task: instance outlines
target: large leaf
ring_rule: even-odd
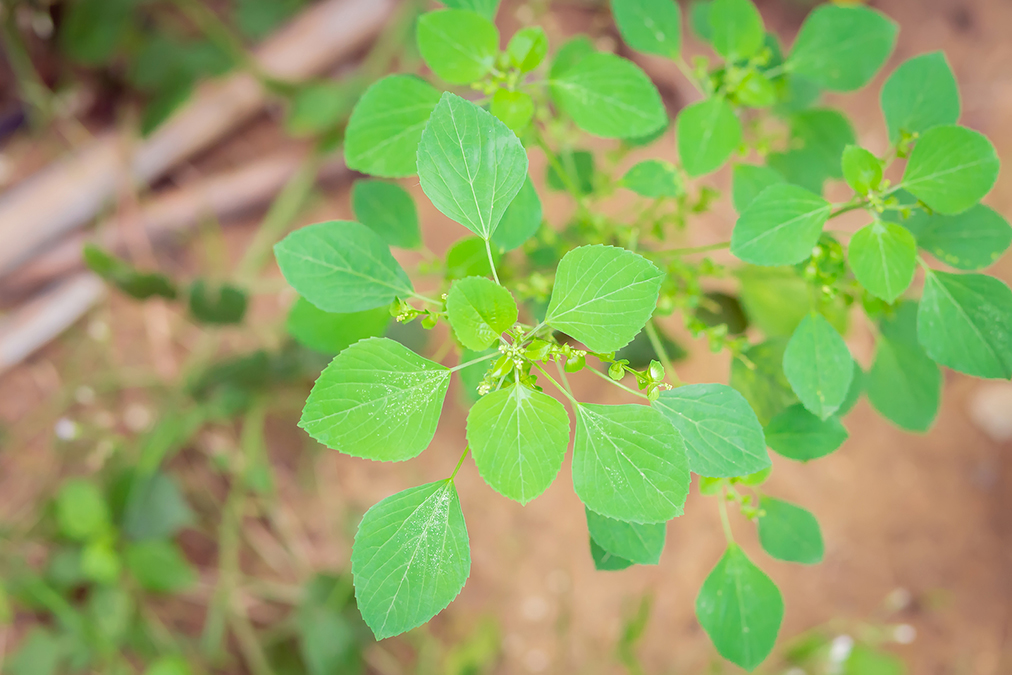
[[[956,215],[932,214],[922,211],[917,212],[902,224],[914,234],[919,246],[933,255],[940,261],[952,267],[963,270],[980,270],[996,262],[1012,243],[1012,228],[1002,216],[986,205],[979,204]]]
[[[917,327],[918,339],[928,355],[937,363],[976,377],[1009,379],[1012,375],[1012,292],[1006,284],[996,278],[975,274],[961,275],[929,270],[926,274],[925,284],[918,312]]]
[[[641,524],[625,522],[606,517],[586,509],[588,527],[592,540],[606,552],[612,555],[636,564],[656,565],[659,561],[666,539],[666,523]]]
[[[749,58],[762,48],[765,38],[765,32],[762,18],[751,0],[713,0],[709,14],[710,31],[709,40],[716,52],[731,62]]]
[[[696,614],[700,624],[706,632],[722,657],[748,670],[753,670],[763,661],[773,648],[782,621],[784,608],[781,594],[774,582],[748,559],[736,544],[731,543],[718,563],[703,583],[696,601]]]
[[[917,263],[916,240],[907,229],[894,223],[877,221],[854,233],[848,247],[848,255],[850,266],[861,285],[874,295],[890,303],[894,302],[909,286],[913,279]]]
[[[960,101],[957,83],[943,52],[937,51],[910,58],[897,67],[884,84],[880,95],[881,105],[891,142],[899,141],[902,132],[913,133],[922,133],[936,126],[956,124],[960,113]]]
[[[558,73],[554,69],[549,81],[552,97],[561,109],[584,131],[604,138],[631,138],[648,135],[666,124],[667,116],[658,91],[647,75],[632,62],[612,54],[592,52]]]
[[[833,326],[821,314],[811,313],[799,325],[790,339],[784,354],[784,373],[792,388],[806,408],[822,419],[826,419],[836,411],[846,398],[853,375],[854,362],[845,342]]]
[[[655,308],[663,275],[651,262],[632,252],[616,247],[596,245],[579,247],[568,252],[558,264],[554,288],[546,317],[546,323],[582,342],[591,350],[597,352],[611,352],[619,349],[631,341],[651,317]]]
[[[781,500],[763,496],[760,501],[760,507],[765,513],[759,518],[758,527],[759,538],[763,549],[771,556],[780,560],[805,564],[816,564],[822,561],[824,550],[823,540],[820,526],[814,515],[805,509]]]
[[[447,9],[425,13],[417,20],[417,41],[419,52],[431,70],[439,77],[452,84],[467,84],[480,80],[492,70],[499,50],[499,33],[494,24],[488,19],[472,11],[460,9]]]
[[[820,86],[833,91],[853,91],[865,85],[883,65],[893,49],[898,29],[895,23],[880,13],[865,7],[850,5],[846,6],[827,4],[813,10],[802,25],[785,65],[792,72],[810,79]]]
[[[541,225],[543,219],[542,206],[540,199],[529,176],[528,176],[523,185],[503,214],[499,224],[492,235],[491,241],[504,251],[508,251],[518,248],[535,234]]]
[[[825,199],[798,186],[785,184],[776,184],[764,190],[747,207],[736,222],[732,235],[731,252],[740,259],[757,265],[770,266],[794,264],[810,257],[813,247],[817,244],[823,228],[831,212],[831,206]]]
[[[399,185],[377,180],[360,180],[355,182],[352,191],[352,206],[356,219],[379,234],[389,245],[407,249],[415,249],[420,247],[422,243],[416,207],[410,194]]]
[[[362,224],[350,221],[331,221],[307,226],[291,233],[274,247],[275,255],[283,276],[300,295],[324,311],[340,313],[360,312],[389,304],[398,297],[404,298],[413,294],[413,288],[407,274],[391,254],[388,246],[378,234]]]
[[[366,512],[355,536],[351,559],[357,605],[366,623],[378,640],[399,634],[425,623],[452,602],[462,589],[470,572],[470,554],[468,536],[456,489],[452,481],[438,481],[399,492],[381,501]]]
[[[576,406],[577,419],[572,467],[574,488],[583,503],[594,512],[619,520],[638,523],[663,523],[681,514],[689,486],[689,468],[682,439],[670,422],[659,412],[647,406],[580,404]]]
[[[612,14],[624,41],[632,48],[643,53],[654,54],[672,59],[679,59],[681,40],[681,17],[679,8],[675,0],[611,0]]]
[[[390,75],[376,82],[365,91],[351,114],[345,133],[344,149],[346,162],[349,168],[368,174],[385,177],[399,177],[415,175],[417,150],[426,123],[440,99],[440,92],[424,81],[414,76],[402,75]]]
[[[633,166],[623,177],[620,184],[624,187],[644,197],[651,198],[677,197],[684,192],[677,169],[670,163],[660,160],[645,160]]]
[[[590,549],[592,558],[597,571],[618,571],[626,569],[634,565],[632,561],[620,557],[610,553],[605,550],[590,536]]]
[[[917,340],[917,303],[905,302],[898,307],[895,315],[883,320],[880,326],[874,362],[867,376],[865,386],[869,401],[877,411],[903,429],[922,432],[930,428],[938,412],[941,397],[942,375],[938,366],[927,356]]]
[[[982,133],[959,126],[935,126],[924,133],[915,146],[907,162],[901,185],[908,191],[937,212],[945,214],[955,214],[966,210],[979,202],[990,190],[996,181],[999,169],[999,160],[992,144]]]
[[[562,464],[569,442],[569,418],[563,405],[548,395],[520,385],[511,385],[505,388],[485,395],[471,408],[467,420],[467,438],[479,473],[487,483],[500,493],[523,504],[542,494],[554,480]]]
[[[486,240],[491,237],[506,210],[527,179],[528,161],[526,151],[514,133],[502,122],[475,104],[448,92],[443,95],[426,125],[418,150],[418,171],[422,188],[434,205],[444,214]]]
[[[380,461],[402,461],[416,456],[428,446],[435,432],[450,378],[450,369],[419,356],[402,345],[387,338],[368,338],[344,350],[324,370],[315,384],[306,403],[299,426],[324,445],[350,455]]]
[[[683,167],[690,176],[701,176],[717,170],[727,161],[740,145],[742,137],[742,126],[732,106],[723,97],[713,96],[707,99],[687,106],[679,112],[676,122],[676,133],[679,155]]]
[[[700,475],[711,477],[734,477],[754,473],[771,465],[762,429],[755,413],[741,394],[729,386],[721,384],[693,384],[662,392],[652,406],[661,411],[680,433],[685,442],[690,470]]]
[[[383,335],[392,318],[388,307],[380,307],[365,311],[344,314],[325,312],[300,296],[293,305],[287,317],[286,326],[287,331],[296,341],[304,346],[324,354],[336,354],[362,339]]]
[[[822,420],[811,413],[801,404],[795,404],[785,409],[770,420],[764,430],[766,441],[772,449],[782,456],[799,461],[809,461],[829,454],[839,448],[848,437],[848,433],[838,418],[834,417]]]
[[[457,338],[466,348],[477,351],[484,350],[500,339],[501,334],[507,330],[517,321],[518,309],[515,301],[507,289],[486,278],[474,276],[456,281],[451,287],[446,299],[446,308],[447,316]]]

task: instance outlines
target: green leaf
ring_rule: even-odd
[[[362,339],[383,335],[392,318],[388,307],[379,307],[366,311],[345,314],[325,312],[300,296],[293,305],[287,317],[286,328],[288,332],[299,344],[324,354],[337,354]]]
[[[255,40],[265,37],[281,24],[295,14],[304,3],[304,0],[238,0],[236,5],[234,18],[237,26],[245,35]]]
[[[875,155],[863,148],[853,145],[848,145],[843,152],[841,161],[843,176],[852,189],[860,195],[866,195],[870,192],[879,188],[883,177],[883,171],[882,164]]]
[[[456,242],[447,253],[446,259],[447,277],[452,280],[472,276],[491,276],[492,272],[488,257],[484,240],[478,237],[467,237]],[[497,247],[492,247],[493,262],[498,264],[501,255]]]
[[[499,4],[500,0],[442,0],[443,4],[454,9],[470,10],[490,20],[494,20]]]
[[[555,55],[552,62],[549,73],[550,78],[558,77],[585,57],[596,52],[595,48],[588,35],[578,35],[564,43]]]
[[[357,98],[357,94],[353,88],[345,84],[331,81],[324,81],[300,87],[293,96],[290,109],[285,121],[285,131],[294,137],[306,137],[324,133],[332,130],[338,126],[344,117],[350,113]]]
[[[756,668],[772,650],[783,618],[784,607],[780,591],[772,580],[748,559],[738,546],[731,543],[718,563],[704,581],[696,601],[696,617],[722,657],[750,671]]]
[[[914,234],[919,246],[947,265],[962,270],[980,270],[996,262],[1012,243],[1012,228],[1002,216],[986,205],[979,204],[959,214],[952,215],[932,214],[919,210],[902,224]]]
[[[374,231],[389,245],[405,249],[419,249],[422,244],[417,211],[411,195],[399,185],[377,180],[359,180],[354,183],[352,191],[352,207],[356,220]]]
[[[138,471],[128,471],[122,477],[117,485],[122,501],[120,522],[123,534],[128,538],[136,540],[174,537],[180,530],[194,523],[194,515],[173,477],[159,471],[149,475],[142,474]]]
[[[210,289],[206,280],[198,279],[190,286],[188,302],[190,313],[199,321],[206,324],[219,325],[225,325],[241,323],[245,315],[247,307],[247,297],[245,292],[240,288],[226,284],[222,284]]]
[[[822,419],[826,419],[838,409],[846,397],[853,374],[854,362],[847,346],[838,332],[821,314],[811,313],[799,325],[790,339],[784,354],[784,373],[798,397],[808,410]]]
[[[824,546],[820,526],[814,515],[805,509],[781,500],[763,496],[760,500],[760,508],[765,512],[758,520],[758,536],[763,549],[771,556],[779,560],[804,564],[816,564],[822,561],[824,553]]]
[[[328,312],[345,313],[358,312],[386,305],[398,297],[407,297],[413,294],[413,288],[407,274],[391,254],[388,245],[373,231],[362,224],[350,221],[329,221],[308,226],[294,231],[274,247],[276,259],[283,275],[297,292],[320,309]]]
[[[927,355],[917,340],[917,303],[905,302],[898,307],[894,316],[883,319],[880,326],[874,362],[867,376],[866,388],[869,401],[878,412],[901,428],[911,431],[926,432],[933,423],[939,409],[943,379],[940,369]]]
[[[713,0],[691,0],[689,9],[690,21],[690,25],[694,33],[701,39],[706,42],[710,41],[712,37],[712,28],[710,20],[710,12],[713,4]]]
[[[492,70],[499,50],[499,33],[494,24],[488,19],[472,11],[461,9],[447,9],[425,13],[417,20],[417,42],[420,54],[429,67],[438,77],[452,84],[467,84],[481,80]]]
[[[543,219],[542,204],[529,175],[517,195],[506,209],[498,226],[491,237],[491,242],[504,251],[508,251],[518,248],[535,234],[540,227]]]
[[[573,185],[578,193],[582,195],[592,194],[594,190],[594,178],[595,170],[594,155],[590,152],[582,150],[563,151],[558,154],[559,163],[564,171],[560,174],[552,163],[546,167],[546,182],[549,188],[560,191],[567,191],[569,184]]]
[[[731,252],[741,260],[764,266],[788,265],[798,263],[810,257],[831,212],[831,205],[823,198],[798,186],[778,183],[763,190],[749,205],[739,217],[732,233]]]
[[[161,297],[171,300],[177,298],[177,290],[172,281],[162,274],[141,272],[126,262],[90,243],[84,246],[83,253],[84,262],[89,269],[128,295],[141,301],[152,297]]]
[[[506,50],[513,65],[523,73],[530,72],[542,63],[547,54],[548,48],[548,39],[543,29],[539,26],[528,26],[517,31],[510,40]]]
[[[683,167],[690,176],[701,176],[717,170],[725,163],[738,148],[742,138],[742,126],[732,106],[722,97],[714,96],[705,100],[691,104],[680,111],[676,120],[676,136],[679,156]]]
[[[151,540],[127,544],[124,554],[127,567],[141,587],[150,591],[162,593],[175,593],[192,585],[197,579],[197,575],[177,545],[168,540]]]
[[[976,377],[1009,379],[1012,375],[1012,292],[1006,284],[996,278],[977,274],[954,274],[926,269],[925,284],[919,308],[917,322],[918,339],[928,355],[939,364]]]
[[[684,192],[680,178],[674,165],[661,160],[646,160],[638,163],[629,170],[621,180],[621,185],[641,196],[649,198],[677,197]]]
[[[376,82],[365,91],[352,112],[346,129],[344,149],[346,162],[349,168],[367,174],[389,178],[411,176],[416,173],[417,152],[422,133],[431,114],[440,100],[441,93],[429,84],[417,77],[408,75],[390,75]]]
[[[709,14],[710,32],[709,39],[715,51],[730,62],[747,59],[757,53],[764,43],[765,32],[762,18],[751,0],[714,0],[711,5]]]
[[[81,557],[81,571],[84,578],[99,585],[107,586],[117,584],[122,568],[122,564],[110,541],[106,539],[91,540],[83,549]]]
[[[960,114],[960,101],[957,83],[943,52],[937,51],[910,58],[897,67],[884,84],[881,93],[881,105],[890,140],[895,143],[901,138],[901,132],[922,133],[936,126],[956,124]]]
[[[543,493],[554,480],[560,470],[569,442],[569,418],[563,405],[550,396],[519,384],[509,386],[483,396],[470,410],[467,420],[467,439],[480,475],[494,489],[505,496],[525,504]]]
[[[133,0],[81,0],[68,6],[60,24],[60,46],[66,55],[78,63],[95,66],[106,63],[113,57],[128,31],[134,4]]]
[[[490,107],[490,112],[516,134],[521,134],[529,125],[533,117],[535,110],[533,99],[528,93],[498,89],[493,96]]]
[[[428,446],[435,432],[450,378],[450,369],[419,356],[397,342],[384,338],[369,338],[355,344],[341,352],[320,375],[307,400],[299,425],[314,438],[328,447],[353,456],[380,461],[401,461],[415,457]]]
[[[796,267],[760,267],[751,265],[740,268],[737,273],[740,283],[740,297],[749,319],[758,326],[767,337],[789,337],[808,313],[812,300],[812,287]],[[835,299],[819,302],[817,309],[841,334],[847,331],[849,307],[838,295]]]
[[[876,220],[853,235],[848,248],[848,258],[853,273],[862,286],[874,295],[890,303],[894,302],[909,286],[913,279],[917,263],[917,244],[913,235],[905,228],[894,223]]]
[[[477,391],[492,361],[486,360],[463,367],[456,371],[465,389],[465,393],[469,402],[475,403],[481,399]],[[481,351],[463,350],[458,363],[465,364],[485,356],[499,353],[498,349],[494,347],[487,350]]]
[[[865,389],[866,374],[855,360],[854,369],[854,374],[847,395],[834,416],[841,418],[847,414],[856,404]]]
[[[386,498],[366,511],[355,537],[351,558],[357,604],[363,618],[378,640],[405,632],[426,622],[448,606],[463,588],[470,571],[470,554],[468,536],[456,489],[452,481],[443,480],[409,489]]]
[[[993,146],[983,134],[960,126],[935,126],[923,134],[910,154],[901,184],[904,188],[935,211],[944,214],[956,214],[968,209],[980,201],[990,190],[996,181],[1000,163]]]
[[[658,411],[644,405],[602,405],[581,403],[576,406],[577,419],[572,467],[574,488],[581,501],[594,512],[622,521],[640,523],[661,523],[681,515],[689,486],[689,468],[682,439],[670,422]]]
[[[468,277],[454,283],[449,290],[446,301],[447,316],[457,338],[466,348],[477,351],[486,349],[498,340],[501,334],[513,326],[518,317],[518,309],[515,301],[507,289],[484,277]]]
[[[613,54],[593,53],[584,56],[560,73],[553,72],[549,81],[552,97],[561,110],[574,120],[577,126],[588,133],[606,138],[628,138],[646,135],[665,125],[667,117],[660,95],[651,80],[637,65]]]
[[[84,541],[98,537],[105,533],[110,528],[110,516],[108,506],[103,495],[97,486],[83,479],[77,478],[68,481],[61,487],[55,502],[55,513],[58,526],[62,535],[74,541]]]
[[[12,675],[57,675],[60,671],[61,665],[67,658],[67,643],[53,635],[51,631],[45,628],[34,626],[28,630],[27,634],[22,639],[17,649],[9,658],[5,668]]]
[[[744,396],[762,424],[766,424],[776,415],[795,402],[797,398],[783,372],[782,365],[786,341],[780,340],[769,340],[751,346],[742,353],[742,358],[735,358],[732,362],[730,376],[730,385]]]
[[[785,409],[770,420],[764,431],[767,444],[780,455],[798,461],[808,461],[828,455],[840,447],[848,437],[848,433],[837,417],[821,420],[811,413],[801,404],[795,404]]]
[[[802,187],[816,194],[822,194],[824,184],[828,176],[822,169],[821,162],[813,160],[812,153],[798,149],[785,152],[774,152],[767,155],[767,165],[782,175],[786,182]]]
[[[804,158],[804,168],[806,172],[816,172],[816,175],[837,179],[844,178],[841,165],[843,154],[847,146],[856,143],[853,127],[842,113],[833,109],[814,109],[796,113],[791,116],[791,147]]]
[[[757,109],[768,108],[776,104],[779,96],[776,85],[763,73],[759,71],[753,71],[746,74],[733,94],[740,104]]]
[[[681,41],[681,19],[679,7],[673,0],[611,0],[611,7],[614,20],[624,41],[633,49],[642,53],[653,54],[673,59],[679,58]]]
[[[767,166],[747,164],[735,164],[732,171],[732,200],[735,209],[740,215],[762,191],[771,186],[785,182],[784,177],[775,170]]]
[[[519,191],[527,177],[528,160],[526,152],[516,135],[502,122],[478,106],[446,91],[429,119],[418,148],[418,170],[422,189],[436,207],[449,218],[463,225],[487,241],[496,228],[506,209]]]
[[[182,657],[176,656],[170,656],[166,657],[161,657],[155,661],[145,670],[144,675],[192,675],[192,670],[188,664]]]
[[[609,246],[593,245],[572,249],[562,259],[557,268],[555,283],[546,318],[546,323],[578,340],[595,352],[609,352],[617,350],[630,342],[653,315],[664,274],[647,259],[624,249]]]
[[[589,532],[593,541],[607,553],[636,564],[654,565],[658,564],[665,544],[666,534],[666,523],[640,524],[620,521],[597,514],[589,509],[585,509]]]
[[[762,429],[755,413],[741,394],[729,386],[721,384],[693,384],[662,392],[652,406],[661,411],[678,431],[685,441],[690,471],[708,477],[734,477],[750,474],[771,466]]]
[[[907,671],[904,661],[898,657],[885,651],[881,651],[859,643],[854,646],[843,665],[842,675],[906,675]]]
[[[808,78],[824,88],[833,91],[853,91],[867,84],[884,63],[892,51],[898,30],[897,25],[883,14],[862,6],[826,4],[813,9],[801,27],[785,65],[791,72]]]
[[[618,571],[626,569],[634,565],[632,561],[621,558],[606,551],[591,537],[590,542],[591,555],[597,571]]]

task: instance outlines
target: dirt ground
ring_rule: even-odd
[[[826,542],[825,562],[813,568],[772,561],[759,551],[753,529],[741,518],[733,523],[736,538],[782,588],[787,610],[781,635],[788,638],[832,619],[859,622],[880,618],[887,598],[908,593],[911,601],[888,621],[913,625],[917,639],[894,649],[917,675],[996,675],[1012,672],[1012,444],[992,442],[970,419],[971,402],[982,388],[996,386],[947,372],[941,412],[932,432],[920,437],[894,429],[862,400],[845,421],[852,437],[837,453],[804,466],[775,457],[768,493],[802,504],[819,516]],[[583,507],[572,491],[568,463],[548,492],[524,508],[492,492],[468,461],[456,479],[473,549],[471,578],[461,596],[435,624],[435,630],[452,632],[486,614],[498,619],[505,643],[501,673],[622,673],[613,655],[623,619],[645,593],[653,597],[653,612],[640,651],[646,673],[703,673],[714,661],[714,652],[692,614],[696,592],[725,545],[715,501],[692,493],[684,516],[670,523],[662,564],[614,573],[595,573],[589,554]],[[373,503],[399,489],[448,476],[464,444],[464,411],[457,405],[444,416],[432,446],[418,459],[390,467],[326,452],[314,468],[317,491],[304,490],[306,464],[292,458],[305,443],[289,418],[272,419],[271,453],[288,513],[314,546],[306,553],[313,566],[346,565],[355,518]],[[1012,158],[1012,4],[1007,0],[884,0],[874,3],[902,26],[898,44],[885,73],[911,55],[943,48],[954,68],[963,97],[962,123],[987,133],[1004,159]],[[43,412],[63,385],[73,383],[84,331],[80,329],[0,379],[0,417],[6,425]],[[32,497],[51,476],[54,451],[48,427],[22,452],[0,454],[0,511],[6,519],[31,508]],[[877,102],[882,77],[857,94],[829,99],[852,115],[862,145],[880,151],[886,142]],[[114,301],[94,315],[107,322],[126,353],[144,356],[144,331],[126,325],[139,314],[127,303]],[[682,335],[695,355],[677,368],[681,379],[692,382],[727,381],[728,361]],[[769,0],[759,3],[768,24],[788,40],[806,11],[797,3]],[[420,198],[427,246],[441,253],[461,232]],[[734,219],[729,206],[722,206],[690,235],[688,246],[727,239]],[[346,186],[333,189],[304,221],[351,217]],[[1012,171],[1004,170],[986,203],[1012,217]],[[238,162],[249,153],[257,133],[231,140],[207,165]],[[692,96],[673,69],[653,61],[646,64],[663,87],[690,102]],[[575,5],[556,14],[557,33],[595,24]],[[616,403],[624,399],[596,379],[574,378],[595,402]],[[251,219],[226,230],[233,259],[257,222]],[[276,313],[291,297],[258,297],[257,315]],[[564,201],[548,196],[545,211],[554,223],[566,214]],[[868,342],[858,329],[851,344],[866,367]],[[1007,257],[991,271],[1012,282],[1012,258]],[[724,171],[715,178],[721,188],[729,187]],[[669,138],[657,147],[674,152]]]

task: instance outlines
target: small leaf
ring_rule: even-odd
[[[648,260],[632,252],[616,247],[595,245],[574,248],[564,256],[557,269],[555,283],[546,318],[548,324],[585,344],[593,352],[608,352],[617,350],[630,342],[649,320],[655,309],[663,274]]]
[[[590,542],[591,555],[597,571],[620,571],[628,568],[634,565],[632,561],[621,558],[606,551],[591,537]]]
[[[822,419],[826,419],[838,409],[846,397],[853,374],[854,362],[845,342],[835,328],[819,314],[811,313],[799,325],[790,339],[784,354],[784,373],[798,397],[808,410]]]
[[[660,95],[651,80],[637,65],[613,54],[593,53],[586,55],[561,72],[556,72],[554,66],[549,83],[553,99],[563,112],[573,119],[577,126],[588,133],[606,138],[629,138],[647,135],[665,125],[667,117]]]
[[[136,540],[174,537],[180,530],[194,523],[194,515],[173,477],[160,471],[147,475],[135,469],[124,473],[116,485],[121,501],[120,525],[124,536]],[[115,505],[116,495],[111,498]]]
[[[670,163],[660,160],[646,160],[638,163],[631,168],[621,180],[621,185],[641,196],[649,198],[677,197],[684,192],[680,178],[675,167]]]
[[[418,149],[418,169],[422,189],[436,207],[449,218],[463,225],[487,241],[496,228],[506,209],[519,191],[527,177],[528,161],[526,151],[514,133],[498,119],[473,103],[447,92],[443,96],[425,128]]]
[[[902,132],[922,134],[933,127],[956,124],[961,110],[957,83],[943,52],[939,51],[924,54],[908,59],[895,69],[883,86],[881,93],[881,105],[891,142],[899,141]]]
[[[162,274],[139,272],[132,265],[90,243],[84,246],[83,253],[84,262],[89,269],[133,298],[143,300],[153,297],[161,297],[171,300],[177,298],[177,289],[169,278]]]
[[[69,6],[60,23],[59,39],[62,51],[74,61],[81,64],[94,66],[104,64],[112,58],[131,27],[131,16],[134,6],[132,0],[82,0]]]
[[[917,327],[918,339],[928,355],[939,364],[976,377],[1008,379],[1012,376],[1012,292],[1006,284],[996,278],[977,274],[955,274],[928,270],[918,312]]]
[[[145,670],[144,675],[192,675],[192,670],[188,664],[182,657],[176,656],[169,656],[165,657],[161,657],[155,661]]]
[[[634,50],[648,54],[653,54],[673,59],[679,58],[681,41],[681,19],[679,7],[673,0],[611,0],[611,7],[614,20],[624,41]]]
[[[765,37],[765,32],[762,18],[751,0],[714,0],[710,6],[709,19],[711,30],[708,38],[715,51],[730,62],[747,59],[756,54],[763,45]]]
[[[740,215],[762,191],[771,186],[785,182],[784,177],[775,170],[767,166],[747,164],[735,164],[732,173],[732,200],[735,209]]]
[[[731,543],[718,563],[703,583],[696,601],[696,617],[722,657],[750,671],[756,668],[772,650],[782,621],[784,609],[782,597],[778,588],[770,578],[749,560],[737,545]]]
[[[443,4],[454,9],[470,10],[490,20],[494,20],[499,4],[500,0],[442,0]]]
[[[505,496],[525,504],[543,493],[554,480],[560,470],[569,442],[569,419],[564,406],[552,397],[522,385],[511,385],[505,388],[485,395],[471,408],[467,420],[467,437],[479,474],[491,487]]]
[[[419,356],[398,343],[386,338],[369,338],[347,348],[336,357],[321,374],[307,400],[299,425],[322,444],[349,455],[380,461],[402,461],[417,456],[428,446],[435,432],[450,378],[449,369]]]
[[[796,402],[797,398],[783,372],[782,364],[786,341],[780,340],[769,340],[751,346],[742,353],[742,358],[736,358],[731,362],[730,385],[741,393],[755,412],[760,422],[765,425],[775,416],[789,406]]]
[[[127,544],[124,555],[127,567],[142,588],[150,591],[162,593],[173,593],[178,592],[192,585],[197,580],[197,575],[177,545],[170,541],[162,540],[151,540]]]
[[[331,221],[307,226],[294,231],[273,248],[280,269],[285,278],[300,295],[323,311],[342,313],[358,312],[390,304],[395,298],[412,296],[413,288],[407,274],[391,254],[388,245],[371,229],[359,223],[350,221]]]
[[[389,245],[405,249],[419,249],[422,244],[417,211],[411,195],[399,185],[377,180],[359,180],[354,183],[352,191],[352,207],[356,220],[374,231]]]
[[[299,344],[324,354],[335,355],[362,339],[383,335],[392,318],[388,307],[383,306],[360,312],[342,314],[325,312],[300,296],[293,305],[287,317],[286,330]]]
[[[966,210],[979,202],[990,190],[996,181],[999,169],[999,160],[991,143],[983,134],[963,127],[951,125],[934,127],[923,134],[910,154],[901,184],[904,188],[935,211],[944,214],[955,214]]]
[[[509,291],[503,287],[484,277],[468,277],[454,283],[449,290],[446,301],[447,316],[457,338],[466,348],[477,351],[484,350],[497,341],[502,333],[509,329],[518,319],[518,309],[515,301]]]
[[[690,176],[697,177],[713,172],[720,168],[739,147],[742,137],[742,126],[732,106],[722,97],[714,96],[703,101],[697,102],[683,108],[679,113],[676,120],[676,135],[679,155],[683,167]]]
[[[811,565],[822,561],[824,553],[824,545],[820,526],[814,515],[805,509],[781,500],[763,496],[760,501],[760,508],[765,512],[758,520],[758,532],[763,550],[775,559]]]
[[[517,31],[510,40],[506,50],[512,63],[523,73],[530,72],[539,66],[547,55],[548,47],[548,39],[543,29],[539,26],[528,26]]]
[[[529,175],[517,195],[506,209],[498,226],[493,233],[491,240],[501,251],[508,251],[518,248],[534,235],[540,227],[543,219],[542,204]]]
[[[62,535],[74,541],[84,541],[95,538],[105,533],[110,528],[110,516],[108,506],[103,495],[97,486],[83,479],[76,478],[68,481],[60,489],[55,502],[57,523]]]
[[[919,210],[902,224],[914,234],[919,246],[933,255],[940,261],[956,269],[973,271],[985,268],[996,262],[1012,243],[1012,228],[1002,216],[986,205],[979,204],[957,215],[930,214]]]
[[[901,226],[891,222],[877,221],[854,233],[848,248],[848,259],[855,276],[862,286],[874,295],[890,303],[894,302],[909,286],[913,279],[917,263],[917,244],[912,234]]]
[[[416,173],[416,160],[418,147],[425,125],[440,99],[440,92],[418,77],[407,75],[390,75],[376,82],[365,91],[352,112],[345,133],[344,153],[348,168],[368,174],[389,178],[410,176]]]
[[[767,444],[780,455],[798,461],[808,461],[828,455],[840,447],[848,437],[848,433],[837,417],[821,420],[811,413],[801,404],[795,404],[785,409],[770,420],[764,431]]]
[[[447,9],[425,13],[417,20],[417,42],[419,51],[426,64],[438,77],[452,84],[467,84],[478,81],[492,70],[499,50],[499,34],[494,24],[488,19],[472,11],[461,9]]]
[[[189,309],[194,318],[203,323],[215,325],[225,325],[241,323],[245,315],[247,304],[247,297],[245,292],[239,288],[226,284],[218,286],[212,290],[204,279],[198,279],[191,286],[189,292]]]
[[[811,12],[802,25],[785,66],[792,72],[810,79],[819,85],[832,91],[853,91],[867,84],[886,61],[894,46],[898,29],[894,22],[880,13],[862,6],[822,5]]]
[[[882,163],[869,151],[854,145],[849,145],[844,149],[841,161],[843,176],[852,189],[860,195],[866,195],[870,192],[879,188],[883,177]]]
[[[493,95],[489,111],[515,133],[519,135],[529,126],[535,111],[533,100],[529,94],[522,92],[499,89]]]
[[[810,257],[831,212],[831,204],[819,196],[795,185],[779,184],[767,188],[756,197],[743,212],[736,223],[732,233],[731,252],[741,260],[764,266],[788,265],[798,263]]]
[[[636,564],[653,565],[658,564],[664,547],[666,536],[666,523],[640,524],[620,521],[597,514],[589,509],[585,509],[588,527],[592,540],[606,552],[612,555]]]
[[[684,439],[691,471],[703,476],[714,477],[732,477],[746,475],[762,470],[770,465],[762,428],[752,409],[742,395],[729,386],[721,384],[694,384],[663,392],[651,405],[665,415]]]
[[[470,553],[468,536],[456,489],[452,481],[443,480],[409,489],[386,498],[367,511],[356,533],[351,558],[357,605],[366,623],[378,639],[394,636],[425,623],[449,605],[462,589],[470,572]]]
[[[814,109],[796,113],[791,116],[791,148],[803,158],[804,170],[826,178],[843,178],[842,165],[842,156],[847,146],[855,143],[855,133],[848,119],[839,111],[832,109]]]
[[[920,432],[927,431],[933,423],[939,409],[943,379],[940,369],[927,355],[918,342],[916,330],[917,303],[905,302],[897,308],[895,316],[883,319],[880,326],[874,362],[867,376],[866,388],[869,401],[878,412],[904,430]]]
[[[656,410],[642,405],[612,405],[580,404],[576,407],[577,419],[572,467],[574,488],[581,501],[594,512],[622,521],[640,523],[661,523],[681,515],[689,486],[689,470],[682,439],[667,419]]]
[[[712,37],[712,28],[710,20],[710,12],[713,4],[713,0],[691,0],[689,10],[691,28],[696,35],[705,42],[709,42]]]

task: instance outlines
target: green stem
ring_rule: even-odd
[[[533,365],[563,394],[571,401],[574,406],[578,406],[579,402],[561,385],[553,379],[549,373],[538,363],[534,363]]]
[[[713,244],[696,247],[670,249],[653,252],[656,255],[686,255],[705,252],[729,248],[731,244],[730,240]]]
[[[680,386],[683,384],[672,365],[670,358],[661,340],[654,324],[653,318],[645,325],[645,332],[655,352],[658,356],[665,371],[666,377],[670,377],[674,386]]]
[[[435,305],[442,305],[442,302],[417,293],[412,291],[411,296],[424,302]]]
[[[0,27],[3,48],[7,55],[8,61],[15,76],[22,100],[29,107],[29,118],[33,128],[38,129],[45,125],[52,116],[52,92],[45,84],[35,67],[29,55],[17,26],[15,7],[10,6],[6,12],[0,12]]]
[[[465,446],[465,448],[452,473],[447,482],[452,482],[455,478],[465,459],[469,450],[469,446]]]
[[[587,368],[594,374],[615,386],[620,388],[634,395],[644,399],[649,399],[646,395],[612,379],[607,375],[594,368]]]
[[[685,78],[701,93],[705,94],[704,89],[687,63],[680,55],[675,61],[676,65]]]
[[[728,544],[734,544],[734,539],[727,511],[725,494],[723,490],[719,496],[719,508],[723,530]]]
[[[464,363],[459,364],[449,369],[452,373],[477,363],[479,363],[490,360],[500,355],[496,352]]]
[[[492,253],[490,243],[490,239],[486,238],[484,241],[487,255],[489,263],[493,278],[496,284],[502,286],[498,277],[496,267]]]
[[[584,208],[584,196],[563,166],[557,154],[549,147],[540,130],[535,125],[534,132],[534,136],[536,143],[541,149],[550,165],[555,171],[566,188],[577,202],[581,209]]]
[[[555,364],[556,368],[564,387],[568,391],[571,396],[573,395],[572,389],[564,370],[562,366],[556,361]]]

